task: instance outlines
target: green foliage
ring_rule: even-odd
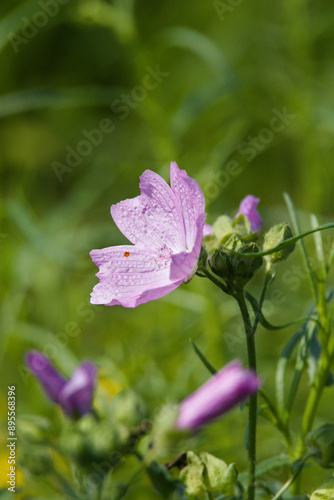
[[[318,489],[311,494],[310,500],[330,500],[333,498],[334,494],[334,478],[330,478]]]
[[[186,492],[189,498],[195,498],[203,499],[207,498],[207,492],[212,493],[220,492],[228,495],[232,495],[234,491],[234,487],[237,481],[238,473],[234,464],[227,465],[226,463],[210,454],[203,452],[197,455],[192,452],[187,452],[187,464],[180,473],[180,477],[187,486]]]

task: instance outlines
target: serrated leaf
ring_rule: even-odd
[[[278,455],[264,460],[260,462],[256,465],[256,479],[263,475],[268,473],[274,469],[278,467],[287,466],[289,465],[291,461],[288,455]],[[247,471],[239,475],[239,480],[243,482],[247,482],[248,475]]]

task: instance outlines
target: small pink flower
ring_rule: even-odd
[[[242,214],[248,218],[250,222],[251,226],[251,231],[256,231],[260,232],[264,222],[261,217],[257,209],[257,206],[261,199],[255,197],[252,195],[248,195],[241,201],[238,212],[235,217],[236,217]]]
[[[240,361],[236,360],[227,365],[214,375],[195,392],[188,397],[180,404],[180,408],[176,426],[180,429],[195,429],[207,423],[228,411],[253,393],[257,391],[261,384],[261,380],[253,371],[244,369],[241,365]]]
[[[147,170],[140,176],[140,186],[141,194],[135,198],[122,201],[111,207],[111,214],[117,226],[132,244],[105,248],[100,250],[93,250],[89,253],[93,261],[99,268],[97,275],[101,281],[94,287],[91,297],[91,304],[119,305],[133,307],[164,296],[179,286],[182,282],[190,280],[196,271],[198,258],[200,253],[203,235],[210,233],[210,226],[205,225],[205,202],[203,193],[197,181],[189,177],[184,170],[180,170],[175,162],[170,163],[170,177],[171,187],[155,172]]]

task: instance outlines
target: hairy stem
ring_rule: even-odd
[[[255,496],[255,483],[256,461],[256,436],[257,414],[257,393],[256,393],[250,397],[249,404],[248,436],[248,500],[254,500]],[[241,292],[235,296],[239,306],[242,316],[245,329],[247,343],[248,361],[249,367],[256,372],[256,355],[254,335],[253,330],[243,292]]]

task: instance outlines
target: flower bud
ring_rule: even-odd
[[[220,416],[257,391],[261,384],[261,379],[251,370],[245,370],[238,359],[229,363],[223,368],[215,374],[196,391],[185,399],[180,405],[179,414],[175,425],[180,429],[194,430]]]
[[[240,202],[239,210],[236,216],[237,218],[241,214],[247,217],[250,223],[252,231],[260,232],[263,224],[263,221],[257,209],[257,205],[259,204],[260,200],[252,195],[248,195]]]
[[[293,235],[291,229],[287,223],[282,223],[272,227],[265,235],[264,242],[263,250],[265,251],[269,250],[285,240],[291,238]],[[293,251],[295,247],[295,243],[291,243],[280,250],[274,253],[267,255],[266,259],[271,262],[274,263],[282,261],[288,258],[288,257]]]
[[[89,469],[92,464],[104,462],[113,465],[110,460],[110,456],[116,451],[124,451],[126,443],[129,437],[129,433],[123,426],[117,425],[113,425],[108,421],[96,421],[93,415],[87,414],[77,421],[66,427],[63,432],[60,441],[60,445],[64,454],[71,456],[74,461],[80,466]]]
[[[327,423],[312,431],[307,435],[305,440],[307,447],[309,451],[313,456],[314,460],[322,467],[326,468],[330,468],[334,466],[334,423]]]
[[[251,228],[251,223],[247,216],[242,213],[238,213],[233,220],[229,217],[225,215],[219,216],[213,224],[211,233],[204,237],[204,244],[207,250],[212,252],[227,242],[232,235],[235,235],[244,242],[251,241],[257,237],[257,231],[253,231]]]
[[[254,253],[258,252],[258,247],[254,242],[248,243],[243,242],[234,234],[229,239],[223,248],[216,250],[209,262],[212,271],[218,276],[222,278],[233,288],[239,288],[244,286],[253,276],[257,269],[261,267],[263,262],[262,257],[242,257],[240,253]],[[224,250],[225,248],[239,253],[237,255]]]

